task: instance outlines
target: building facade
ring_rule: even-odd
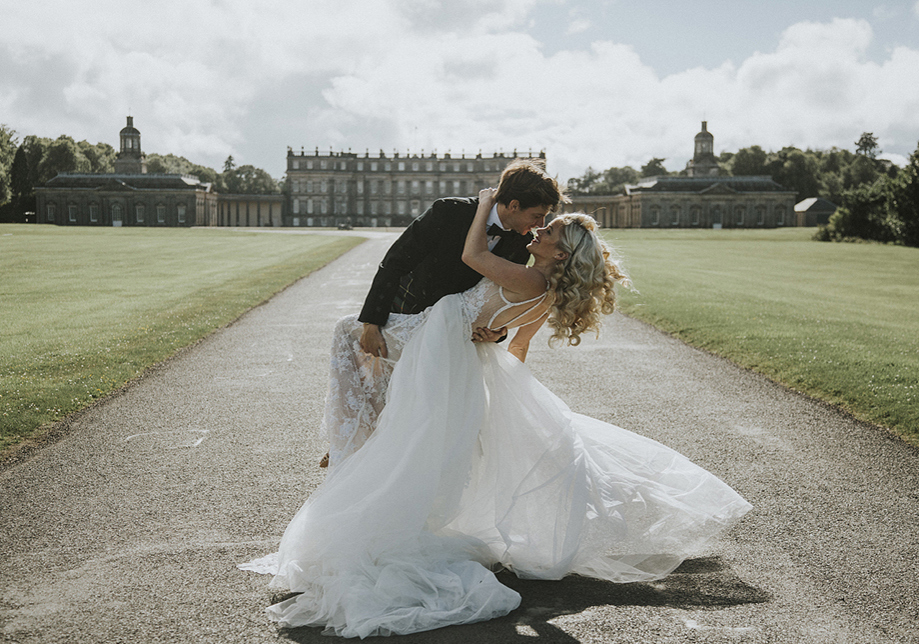
[[[405,226],[427,209],[434,200],[447,196],[476,196],[481,188],[497,186],[502,170],[519,155],[494,154],[490,156],[465,156],[412,154],[387,156],[381,151],[378,156],[362,155],[350,152],[306,153],[288,149],[286,187],[289,199],[284,225],[298,227],[353,225],[370,227]],[[545,162],[545,152],[541,152],[537,157],[530,153],[524,158],[538,158]]]
[[[713,150],[713,136],[707,130],[707,123],[703,121],[701,130],[694,139],[694,155],[684,175],[648,177],[633,185],[627,185],[621,195],[572,196],[572,203],[563,206],[562,212],[582,211],[593,215],[603,227],[616,228],[769,228],[801,225],[794,211],[796,193],[786,189],[768,176],[721,176]]]
[[[44,184],[35,188],[37,205],[36,222],[63,225],[170,227],[184,227],[218,225],[218,197],[211,184],[203,183],[195,176],[176,174],[148,174],[144,154],[141,149],[140,132],[133,126],[133,118],[128,116],[126,127],[120,131],[120,148],[115,161],[115,173],[101,174],[77,173],[61,173]]]

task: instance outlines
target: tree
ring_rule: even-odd
[[[668,175],[669,173],[662,163],[666,160],[663,158],[652,158],[650,161],[641,167],[641,177],[662,176]]]
[[[820,184],[817,178],[819,164],[815,155],[811,151],[805,152],[790,145],[777,152],[768,154],[765,166],[766,173],[772,176],[775,181],[790,190],[794,190],[797,194],[797,200],[817,196],[820,189]]]
[[[94,173],[114,173],[114,162],[117,154],[111,145],[104,143],[98,143],[93,145],[84,140],[76,144],[83,155],[89,162],[91,167],[90,171]]]
[[[891,216],[894,220],[898,240],[905,245],[919,248],[919,146],[910,157],[909,163],[900,171],[895,179],[891,180],[890,202],[889,203]]]
[[[881,151],[879,148],[877,138],[871,132],[864,132],[855,143],[856,147],[856,154],[866,156],[874,160]]]
[[[225,161],[223,170],[226,172],[230,172],[236,167],[234,159],[232,155],[229,155]]]
[[[217,191],[233,194],[276,194],[281,193],[279,183],[275,180],[265,171],[250,165],[245,165],[220,174],[217,183]]]
[[[741,149],[731,158],[730,165],[731,174],[737,176],[746,176],[763,175],[767,174],[766,167],[767,154],[760,146],[756,145],[750,147]]]
[[[11,196],[10,189],[10,179],[9,174],[11,165],[18,146],[16,139],[16,131],[4,124],[0,124],[0,204],[8,202]]]
[[[62,135],[47,147],[38,165],[39,183],[44,183],[53,178],[59,173],[70,172],[88,173],[92,169],[90,161],[82,154],[79,147],[72,138],[66,135]]]

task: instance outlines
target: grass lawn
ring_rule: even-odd
[[[792,388],[845,408],[858,418],[889,427],[912,442],[919,445],[919,249],[885,245],[824,243],[810,241],[813,229],[751,230],[606,230],[603,235],[619,250],[640,294],[623,293],[621,310],[677,337],[761,373]]]
[[[10,224],[0,226],[0,450],[34,435],[39,428],[84,407],[142,373],[147,368],[239,317],[242,313],[361,242],[355,237],[291,235],[223,230],[66,227]]]

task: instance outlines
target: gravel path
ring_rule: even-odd
[[[376,232],[370,240],[144,377],[132,387],[73,419],[64,438],[0,473],[0,642],[327,642],[318,629],[276,630],[262,611],[273,599],[265,577],[238,571],[234,564],[274,550],[288,520],[324,475],[315,465],[325,448],[318,429],[327,380],[327,349],[335,319],[358,310],[376,265],[395,235]],[[523,606],[504,619],[399,638],[408,642],[649,642],[864,643],[919,642],[919,451],[878,430],[675,340],[633,320],[615,314],[599,340],[588,339],[579,348],[549,350],[544,333],[535,340],[528,360],[536,375],[575,409],[649,436],[680,450],[739,490],[755,507],[735,529],[661,583],[617,585],[575,577],[556,582],[521,581],[502,572],[502,579],[523,594]]]

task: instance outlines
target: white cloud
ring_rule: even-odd
[[[566,31],[566,35],[572,35],[584,32],[588,30],[592,26],[589,20],[581,18],[577,19],[574,19],[569,25]]]
[[[851,19],[788,26],[775,48],[711,68],[693,68],[661,78],[626,42],[598,41],[583,49],[547,48],[526,30],[540,0],[464,0],[448,3],[431,0],[264,2],[257,5],[239,0],[167,2],[96,0],[90,13],[84,3],[61,0],[25,3],[0,0],[6,28],[0,39],[0,100],[5,120],[21,134],[60,135],[114,143],[129,108],[143,134],[146,151],[173,152],[216,168],[228,154],[281,175],[286,147],[355,149],[467,153],[547,149],[551,168],[563,178],[579,174],[588,166],[641,165],[652,157],[666,157],[669,169],[680,169],[691,154],[692,138],[705,117],[721,151],[754,144],[773,149],[788,145],[851,148],[861,131],[873,131],[893,159],[911,153],[919,136],[918,50],[905,47],[892,48],[879,63],[867,59],[874,35],[867,21]],[[583,18],[569,11],[569,27]]]

